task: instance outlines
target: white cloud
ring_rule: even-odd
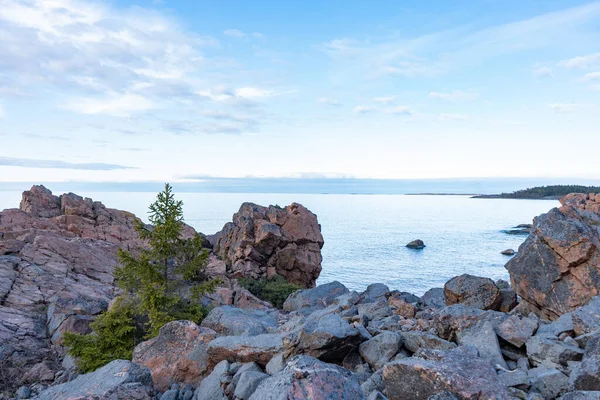
[[[362,105],[358,105],[360,106],[356,106],[353,108],[353,112],[359,114],[364,114],[375,111],[376,110],[374,107],[370,106]]]
[[[588,82],[593,81],[600,80],[600,71],[598,72],[594,72],[588,73],[583,76],[581,80],[584,82]]]
[[[551,68],[545,66],[541,66],[534,69],[533,73],[535,77],[541,78],[548,77],[553,77],[553,72]]]
[[[260,98],[271,97],[275,95],[275,93],[271,91],[266,90],[253,87],[243,87],[235,90],[235,94],[236,96],[248,99],[255,99]]]
[[[247,34],[237,29],[228,29],[223,32],[224,35],[232,37],[241,38],[248,36]]]
[[[317,102],[321,104],[332,106],[339,106],[342,104],[338,101],[327,97],[322,97],[317,99]]]
[[[396,106],[398,107],[389,108],[384,111],[387,113],[401,115],[410,115],[414,114],[414,110],[411,107],[407,106]]]
[[[587,106],[586,104],[566,103],[555,103],[549,105],[552,110],[556,113],[564,114],[573,113],[581,110],[586,108]]]
[[[382,97],[379,97],[373,98],[373,101],[377,103],[386,104],[387,104],[391,103],[396,100],[396,96],[386,96]]]
[[[153,103],[140,95],[126,94],[124,95],[116,95],[105,98],[80,98],[72,99],[62,107],[81,114],[102,114],[121,117],[130,115],[137,112],[150,110],[154,107]]]
[[[449,93],[439,92],[430,92],[428,97],[440,100],[456,101],[459,100],[473,100],[478,97],[478,93],[471,91],[466,92],[459,90],[455,90]]]
[[[559,64],[561,66],[572,69],[584,69],[595,68],[600,67],[600,53],[594,53],[596,54],[591,54],[583,56],[579,56],[566,60],[561,61]]]
[[[468,119],[468,116],[463,114],[442,113],[438,116],[441,121],[464,121]]]

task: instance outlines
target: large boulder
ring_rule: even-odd
[[[282,339],[280,335],[276,334],[264,334],[253,336],[222,336],[210,341],[207,351],[211,365],[215,365],[224,360],[243,363],[254,362],[264,367],[276,354],[282,351]]]
[[[488,278],[479,277],[467,274],[465,274],[453,278],[444,285],[444,296],[447,305],[458,304],[463,304],[467,306],[485,310],[492,309],[496,309],[500,303],[500,290],[492,280]]]
[[[387,398],[396,400],[403,399],[426,400],[430,397],[446,390],[454,394],[461,399],[509,399],[509,395],[505,387],[498,379],[494,367],[488,362],[477,356],[477,351],[471,348],[460,347],[456,349],[446,351],[432,350],[421,353],[421,357],[412,357],[386,364],[383,368],[383,381]]]
[[[511,277],[512,286],[523,301],[529,303],[538,313],[546,318],[555,319],[562,314],[570,312],[587,303],[600,292],[600,233],[597,228],[600,223],[600,194],[572,194],[561,199],[562,206],[535,218],[532,233],[519,248],[518,254],[507,263],[506,267]]]
[[[311,289],[300,290],[293,293],[287,298],[283,305],[283,309],[286,311],[297,311],[305,315],[307,315],[317,310],[323,309],[335,303],[339,297],[349,293],[349,289],[339,282],[334,281],[329,283],[321,285]]]
[[[279,275],[284,277],[287,281],[308,287],[314,287],[321,270],[321,249],[324,243],[317,216],[300,204],[294,203],[284,208],[276,206],[263,207],[252,203],[244,203],[233,217],[232,222],[226,224],[221,231],[210,237],[215,252],[227,265],[228,273],[234,277],[269,278]]]
[[[296,356],[290,360],[285,368],[275,375],[262,381],[249,399],[254,400],[278,400],[282,399],[293,400],[317,399],[338,400],[358,400],[365,399],[361,386],[353,373],[339,366],[325,363],[309,356]]]
[[[216,334],[213,330],[199,327],[191,321],[176,321],[166,324],[161,328],[157,337],[138,344],[134,349],[132,361],[145,366],[150,369],[156,390],[163,391],[168,389],[172,383],[186,383],[195,384],[208,371],[208,358],[207,351],[209,342],[215,338]]]
[[[212,309],[201,323],[201,327],[209,328],[223,336],[256,335],[269,333],[275,329],[277,322],[271,315],[264,311],[260,310],[241,309],[233,306],[222,306]]]
[[[83,398],[151,400],[155,398],[151,373],[146,367],[124,360],[116,360],[91,373],[81,375],[72,381],[51,387],[39,394],[34,400],[57,400]]]

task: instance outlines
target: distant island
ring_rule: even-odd
[[[509,193],[505,193],[488,195],[476,195],[471,198],[504,199],[540,199],[555,200],[571,193],[600,193],[600,187],[596,186],[570,185],[551,185],[549,186],[543,186],[530,188]]]

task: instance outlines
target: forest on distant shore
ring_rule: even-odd
[[[596,186],[570,185],[551,185],[549,186],[544,186],[529,188],[523,190],[519,190],[511,193],[505,193],[490,195],[483,195],[473,196],[473,198],[494,198],[517,199],[557,199],[571,193],[600,193],[600,187]]]

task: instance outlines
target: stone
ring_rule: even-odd
[[[429,396],[427,400],[457,400],[456,396],[451,392],[446,390],[431,396]]]
[[[268,313],[262,310],[251,310],[243,309],[231,306],[221,306],[212,309],[200,324],[201,327],[211,329],[221,336],[250,336],[274,332],[278,322]]]
[[[333,304],[340,297],[350,292],[344,285],[339,282],[335,281],[327,284],[320,285],[312,289],[301,290],[293,293],[287,298],[283,305],[284,311],[297,311],[305,315],[308,315],[317,310],[324,309]]]
[[[29,399],[31,395],[31,390],[26,386],[20,386],[15,393],[15,395],[17,398],[18,399]]]
[[[407,248],[420,250],[426,247],[424,243],[421,239],[417,239],[410,242],[406,245]]]
[[[529,370],[528,374],[530,379],[531,390],[540,393],[544,398],[548,400],[557,398],[562,393],[567,391],[569,378],[557,369],[544,367],[538,367]]]
[[[500,289],[500,298],[499,303],[496,310],[506,313],[508,313],[514,309],[518,304],[518,299],[515,291],[511,289]]]
[[[588,304],[581,307],[572,312],[572,316],[574,332],[577,336],[594,332],[600,331],[600,296],[595,296]]]
[[[496,332],[498,336],[516,347],[523,347],[527,340],[533,336],[538,327],[538,322],[537,320],[517,315],[511,315],[496,327]]]
[[[376,390],[375,390],[371,392],[367,398],[367,400],[387,400],[387,396],[386,398],[380,391]]]
[[[453,343],[440,338],[430,333],[418,331],[409,331],[407,332],[401,332],[400,334],[402,338],[403,346],[411,352],[416,353],[419,349],[448,350],[456,348],[456,344]]]
[[[584,351],[577,347],[569,346],[560,341],[543,336],[537,335],[532,337],[526,342],[527,356],[534,365],[539,366],[555,367],[559,365],[566,366],[569,361],[579,361],[582,359]]]
[[[554,319],[588,303],[592,298],[600,293],[600,275],[597,270],[600,260],[600,234],[597,229],[600,218],[599,204],[595,195],[583,194],[571,194],[561,199],[562,206],[535,218],[531,234],[519,248],[518,254],[507,263],[506,267],[510,275],[513,288],[524,301],[537,307],[541,316],[550,319]]]
[[[480,357],[490,362],[493,367],[499,366],[507,370],[508,367],[503,357],[493,325],[489,321],[485,321],[462,331],[458,335],[458,343],[461,345],[471,346],[477,349]]]
[[[571,391],[573,392],[568,392],[563,395],[560,399],[561,400],[600,400],[600,391]]]
[[[386,298],[390,291],[388,286],[382,283],[374,283],[367,286],[366,290],[361,294],[361,298],[360,302],[363,303],[374,302],[382,299],[386,299]]]
[[[501,383],[507,387],[524,386],[529,386],[529,377],[526,371],[519,369],[509,371],[499,371],[498,378]]]
[[[419,304],[426,307],[437,308],[441,308],[446,306],[444,295],[444,288],[432,288],[427,291],[420,299]]]
[[[536,335],[541,336],[546,336],[554,338],[558,337],[565,333],[569,334],[574,333],[573,321],[571,313],[567,313],[562,315],[550,323],[546,323],[540,324]]]
[[[447,305],[458,304],[463,304],[467,306],[485,310],[497,308],[500,298],[500,290],[491,279],[466,274],[453,278],[444,285],[444,296]]]
[[[395,314],[400,316],[404,318],[414,318],[417,310],[415,306],[401,298],[397,297],[390,297],[388,300],[388,304],[392,309]]]
[[[569,383],[569,390],[576,390],[600,391],[600,355],[586,355],[581,363],[578,364],[571,372]]]
[[[363,341],[363,337],[360,331],[350,325],[337,314],[330,314],[320,315],[312,315],[300,326],[296,332],[284,337],[284,353],[287,358],[293,355],[300,354],[304,354],[315,357],[327,362],[341,361],[352,349],[356,347]]]
[[[283,353],[279,353],[271,358],[271,360],[266,364],[265,369],[268,374],[273,375],[274,375],[284,369],[286,365],[286,361]]]
[[[312,357],[299,355],[292,358],[284,370],[262,381],[249,400],[277,400],[281,399],[296,400],[310,399],[345,400],[349,399],[358,400],[365,400],[366,398],[356,377],[350,372],[339,366],[320,361]]]
[[[178,399],[179,391],[176,389],[171,389],[166,391],[160,396],[160,400],[176,400]]]
[[[469,307],[459,304],[455,304],[441,309],[436,310],[432,317],[432,325],[435,329],[437,335],[441,338],[452,341],[456,341],[456,335],[461,331],[483,321],[489,321],[495,327],[509,317],[503,313],[489,310],[485,311],[477,308]]]
[[[253,371],[249,371],[242,373],[235,389],[234,396],[242,400],[248,400],[252,394],[263,380],[269,377],[269,375],[261,372]]]
[[[218,337],[209,343],[207,351],[210,364],[214,365],[224,360],[246,363],[251,362],[255,362],[263,368],[270,361],[273,356],[282,351],[282,337],[277,334],[263,334],[254,336],[226,336]]]
[[[201,400],[208,399],[213,400],[229,400],[225,392],[222,383],[225,383],[228,379],[230,365],[228,361],[224,360],[217,364],[209,375],[203,379],[194,394],[194,400]]]
[[[294,203],[284,208],[276,206],[263,207],[252,203],[243,203],[231,222],[227,223],[221,231],[209,237],[214,251],[227,265],[228,272],[235,278],[239,276],[247,276],[255,279],[264,278],[271,278],[276,275],[283,276],[287,281],[307,287],[313,287],[321,271],[321,249],[324,242],[316,215],[300,204]]]
[[[500,252],[502,253],[500,254],[508,256],[512,256],[516,253],[515,250],[511,249],[507,249]]]
[[[505,399],[509,398],[506,388],[497,378],[495,369],[487,362],[478,357],[475,350],[461,347],[449,351],[429,350],[421,355],[429,354],[427,358],[414,357],[392,362],[385,365],[382,374],[385,391],[390,399],[407,399],[424,400],[445,390],[452,392],[459,398],[470,399],[484,398]]]
[[[382,333],[360,344],[359,348],[359,352],[362,357],[370,366],[376,370],[380,368],[392,358],[399,350],[402,344],[402,340],[401,336],[393,332],[382,332]]]
[[[599,331],[592,334],[591,333],[589,337],[585,342],[584,349],[586,357],[595,355],[600,356],[600,331]]]
[[[150,371],[146,367],[124,360],[115,360],[95,371],[87,374],[81,375],[69,382],[49,387],[33,399],[40,400],[52,400],[82,397],[90,398],[95,396],[101,398],[114,399],[127,398],[142,400],[147,400],[154,399],[154,394],[152,377]]]
[[[147,367],[151,372],[155,387],[158,391],[166,391],[174,382],[196,384],[208,371],[208,360],[207,351],[209,343],[216,337],[216,333],[211,329],[199,327],[191,321],[173,321],[161,327],[158,336],[137,345],[134,350],[132,361]]]

